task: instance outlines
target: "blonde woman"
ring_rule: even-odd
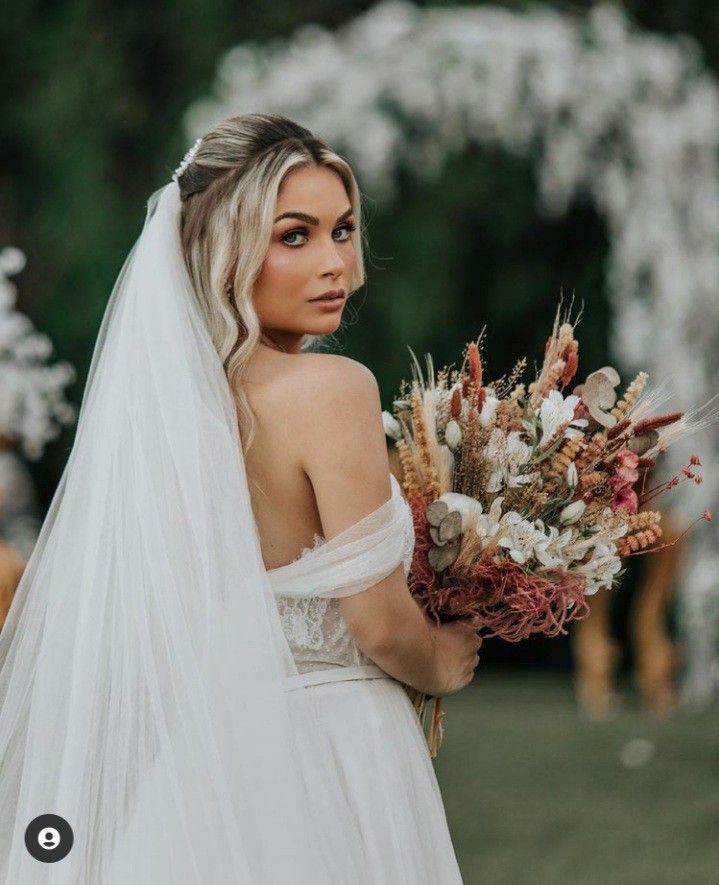
[[[97,340],[73,451],[0,636],[0,870],[2,883],[46,881],[56,863],[64,881],[76,883],[363,883],[458,883],[461,878],[429,752],[402,682],[437,695],[456,692],[471,680],[481,642],[468,622],[434,627],[411,598],[406,582],[414,539],[411,515],[388,465],[377,385],[372,373],[358,362],[320,350],[340,324],[347,299],[364,282],[358,186],[347,163],[302,126],[279,116],[251,114],[225,120],[196,142],[169,183],[151,197],[143,230],[120,273]]]

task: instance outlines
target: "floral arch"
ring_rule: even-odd
[[[536,156],[539,211],[555,216],[564,212],[579,191],[590,197],[607,227],[610,244],[605,281],[613,312],[612,351],[624,377],[644,367],[655,382],[663,380],[670,398],[687,410],[708,401],[719,385],[719,87],[703,66],[699,45],[687,36],[669,38],[637,31],[618,5],[599,4],[580,17],[539,7],[523,14],[492,6],[420,8],[404,0],[385,0],[333,33],[317,25],[302,26],[290,39],[235,46],[220,60],[212,95],[191,105],[184,120],[189,140],[226,116],[258,110],[287,114],[319,134],[351,160],[367,192],[379,203],[394,198],[396,173],[403,167],[424,178],[438,174],[446,157],[472,143],[495,144],[515,154]],[[679,590],[680,620],[687,657],[683,696],[686,703],[707,703],[719,695],[719,545],[712,524],[701,523],[693,534]],[[663,470],[676,472],[694,450],[704,454],[704,484],[687,497],[678,488],[671,504],[687,523],[706,508],[719,510],[719,428],[717,424],[668,450]]]

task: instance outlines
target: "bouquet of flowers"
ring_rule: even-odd
[[[654,488],[645,489],[647,474],[672,442],[716,420],[716,415],[677,412],[654,414],[663,399],[661,388],[647,392],[648,373],[641,371],[618,397],[619,375],[610,365],[593,372],[566,393],[578,370],[578,346],[569,314],[560,322],[561,302],[545,350],[542,368],[527,388],[520,381],[527,359],[519,360],[509,375],[486,384],[478,340],[467,345],[461,370],[434,372],[431,354],[426,354],[427,380],[413,352],[413,383],[403,382],[391,412],[383,412],[385,431],[395,441],[404,495],[412,511],[416,543],[407,585],[415,599],[437,623],[472,616],[482,637],[516,642],[538,633],[551,637],[566,633],[565,624],[589,614],[587,598],[601,589],[611,589],[623,575],[622,558],[659,549],[660,513],[649,506],[658,494],[683,482],[702,483],[696,454],[679,474]],[[435,757],[443,736],[441,698],[436,698],[428,738],[431,755]],[[406,686],[422,724],[428,696]],[[699,519],[712,519],[707,510]]]

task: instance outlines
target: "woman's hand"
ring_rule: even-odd
[[[438,691],[432,693],[435,697],[457,693],[471,681],[480,659],[478,651],[482,644],[482,638],[477,635],[478,624],[472,616],[436,626],[435,643],[439,681]]]

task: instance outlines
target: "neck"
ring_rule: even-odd
[[[275,330],[263,330],[260,337],[260,342],[272,349],[289,354],[297,354],[301,353],[301,344],[302,336],[297,334]]]

